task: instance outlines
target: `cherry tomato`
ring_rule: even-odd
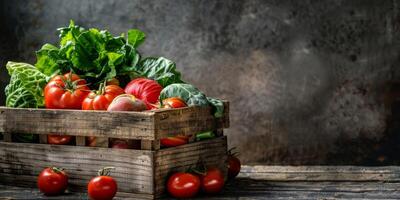
[[[45,104],[46,108],[55,109],[81,109],[82,102],[86,97],[89,93],[89,89],[86,85],[86,81],[80,78],[77,74],[68,73],[64,75],[58,75],[51,79],[49,83],[45,86],[44,92]]]
[[[199,177],[195,175],[188,173],[179,172],[174,174],[170,177],[169,178],[167,182],[167,188],[168,192],[174,197],[177,198],[190,198],[195,196],[198,192],[200,188],[201,182]]]
[[[105,168],[99,171],[99,176],[96,177],[90,180],[88,184],[88,194],[91,200],[112,200],[115,195],[117,191],[117,184],[116,182],[112,177],[108,176],[108,173],[110,168]]]
[[[45,169],[39,174],[37,184],[40,191],[46,195],[56,195],[61,194],[67,189],[68,181],[68,177],[65,172],[61,169],[53,167],[51,168],[47,168]]]
[[[173,147],[183,145],[188,143],[188,136],[176,136],[174,137],[169,137],[160,139],[160,144],[164,147]]]
[[[162,101],[163,107],[164,108],[176,108],[187,107],[187,105],[185,101],[178,97],[173,97],[165,99]]]
[[[124,90],[118,86],[116,85],[106,85],[108,86],[101,85],[99,91],[95,92],[92,92],[83,100],[82,105],[82,109],[85,110],[107,110],[108,107],[113,100],[113,99],[119,95],[124,94]]]
[[[208,194],[214,194],[219,193],[222,189],[224,185],[224,176],[222,172],[217,168],[211,168],[207,170],[206,174],[201,176],[202,188],[203,191]]]
[[[241,164],[239,159],[236,156],[232,155],[228,155],[228,177],[231,179],[236,177],[239,173],[241,168]]]
[[[47,135],[47,140],[48,144],[63,145],[69,144],[71,142],[72,138],[72,136],[62,135]]]

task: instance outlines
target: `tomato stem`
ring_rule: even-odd
[[[116,168],[114,167],[105,167],[101,169],[98,171],[98,176],[109,176],[111,170]]]
[[[239,154],[236,150],[235,152],[233,151],[237,149],[235,148],[237,147],[232,147],[232,148],[228,150],[228,155],[233,156],[238,156]]]
[[[61,173],[65,170],[63,168],[53,167],[51,167],[52,170],[57,173]]]

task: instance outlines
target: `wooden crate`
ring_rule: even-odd
[[[222,133],[223,128],[229,127],[229,107],[226,101],[224,116],[220,118],[214,118],[211,107],[192,107],[176,109],[164,109],[142,112],[116,112],[94,111],[31,109],[24,109],[0,107],[0,130],[4,135],[4,141],[0,142],[0,183],[36,187],[36,177],[43,168],[50,166],[64,167],[69,175],[69,191],[84,191],[89,180],[96,175],[98,169],[108,166],[117,167],[112,173],[118,184],[118,191],[117,196],[144,199],[153,199],[162,196],[164,192],[165,181],[169,173],[187,168],[196,164],[200,158],[206,165],[215,166],[224,169],[226,165],[227,139]],[[209,130],[213,130],[219,134],[217,138],[188,144],[176,147],[160,149],[160,139],[169,136],[178,135],[188,135]],[[99,147],[90,147],[84,146],[85,136],[94,136],[99,139],[116,138],[140,140],[141,149],[113,149],[103,145]],[[60,135],[71,135],[76,136],[76,146],[68,145],[54,145],[44,144],[47,133],[56,133]],[[16,143],[10,140],[13,133],[30,133],[39,134],[42,144],[28,143]]]

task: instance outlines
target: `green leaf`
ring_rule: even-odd
[[[160,96],[160,102],[165,99],[167,98],[174,97],[178,97],[182,99],[190,106],[196,106],[194,105],[201,106],[207,106],[210,104],[209,103],[206,96],[198,89],[192,85],[183,83],[178,83],[174,84],[171,84],[166,87],[161,91]]]
[[[137,29],[132,29],[128,30],[127,38],[127,42],[135,48],[136,48],[141,44],[144,42],[145,38],[146,38],[145,33]]]
[[[183,83],[174,83],[176,84],[171,84],[166,87],[161,91],[160,96],[160,102],[167,98],[174,97],[178,97],[182,99],[190,106],[206,106],[211,105],[214,109],[214,116],[218,118],[223,116],[224,108],[223,102],[221,100],[213,98],[209,98],[203,93],[198,89],[192,85]]]
[[[54,74],[61,73],[59,72],[64,71],[68,70],[68,69],[71,64],[64,56],[63,52],[60,52],[60,49],[59,49],[53,45],[49,44],[44,44],[40,50],[36,52],[37,60],[37,61],[35,65],[38,70],[47,75],[50,76]]]
[[[176,70],[176,65],[174,62],[163,57],[156,58],[150,57],[148,57],[140,62],[137,69],[141,74],[141,75],[152,79],[157,81],[161,86],[165,87],[171,84],[176,83],[184,83],[181,79],[181,74],[180,72]]]
[[[223,116],[224,110],[224,105],[222,101],[218,99],[214,98],[207,97],[208,100],[211,105],[213,106],[214,110],[214,116],[218,118]]]
[[[5,87],[6,101],[6,106],[10,107],[29,108],[33,108],[44,107],[44,100],[43,89],[47,82],[48,77],[33,66],[29,64],[25,63],[8,62],[6,67],[10,76],[11,76],[9,84]]]

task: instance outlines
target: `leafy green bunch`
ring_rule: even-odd
[[[128,30],[126,34],[122,34],[118,36],[114,36],[106,30],[101,30],[94,28],[86,29],[76,25],[72,20],[68,27],[59,28],[59,45],[45,44],[36,52],[37,60],[35,67],[25,63],[16,63],[8,62],[7,67],[12,79],[6,89],[7,101],[6,105],[12,107],[31,107],[35,108],[44,106],[43,93],[43,89],[48,80],[54,75],[69,72],[77,74],[88,82],[91,89],[97,89],[100,84],[113,78],[117,78],[123,86],[131,80],[140,77],[144,77],[152,79],[158,82],[164,89],[160,96],[160,100],[170,97],[180,97],[187,101],[189,105],[198,105],[202,106],[213,105],[216,111],[215,116],[222,116],[223,106],[220,100],[207,98],[203,93],[193,86],[185,83],[181,79],[181,73],[176,70],[176,63],[163,57],[152,57],[142,58],[137,49],[144,41],[146,36],[142,31],[135,29]]]
[[[56,74],[63,73],[71,71],[79,75],[90,83],[95,87],[106,80],[109,80],[117,76],[134,75],[136,72],[136,67],[140,60],[140,55],[136,49],[145,39],[145,34],[138,30],[132,29],[127,32],[127,39],[123,34],[114,37],[112,34],[105,30],[100,30],[93,28],[89,29],[85,29],[76,25],[71,21],[68,27],[59,28],[60,36],[59,47],[49,44],[45,44],[37,53],[37,62],[35,65],[40,71],[49,76]]]

